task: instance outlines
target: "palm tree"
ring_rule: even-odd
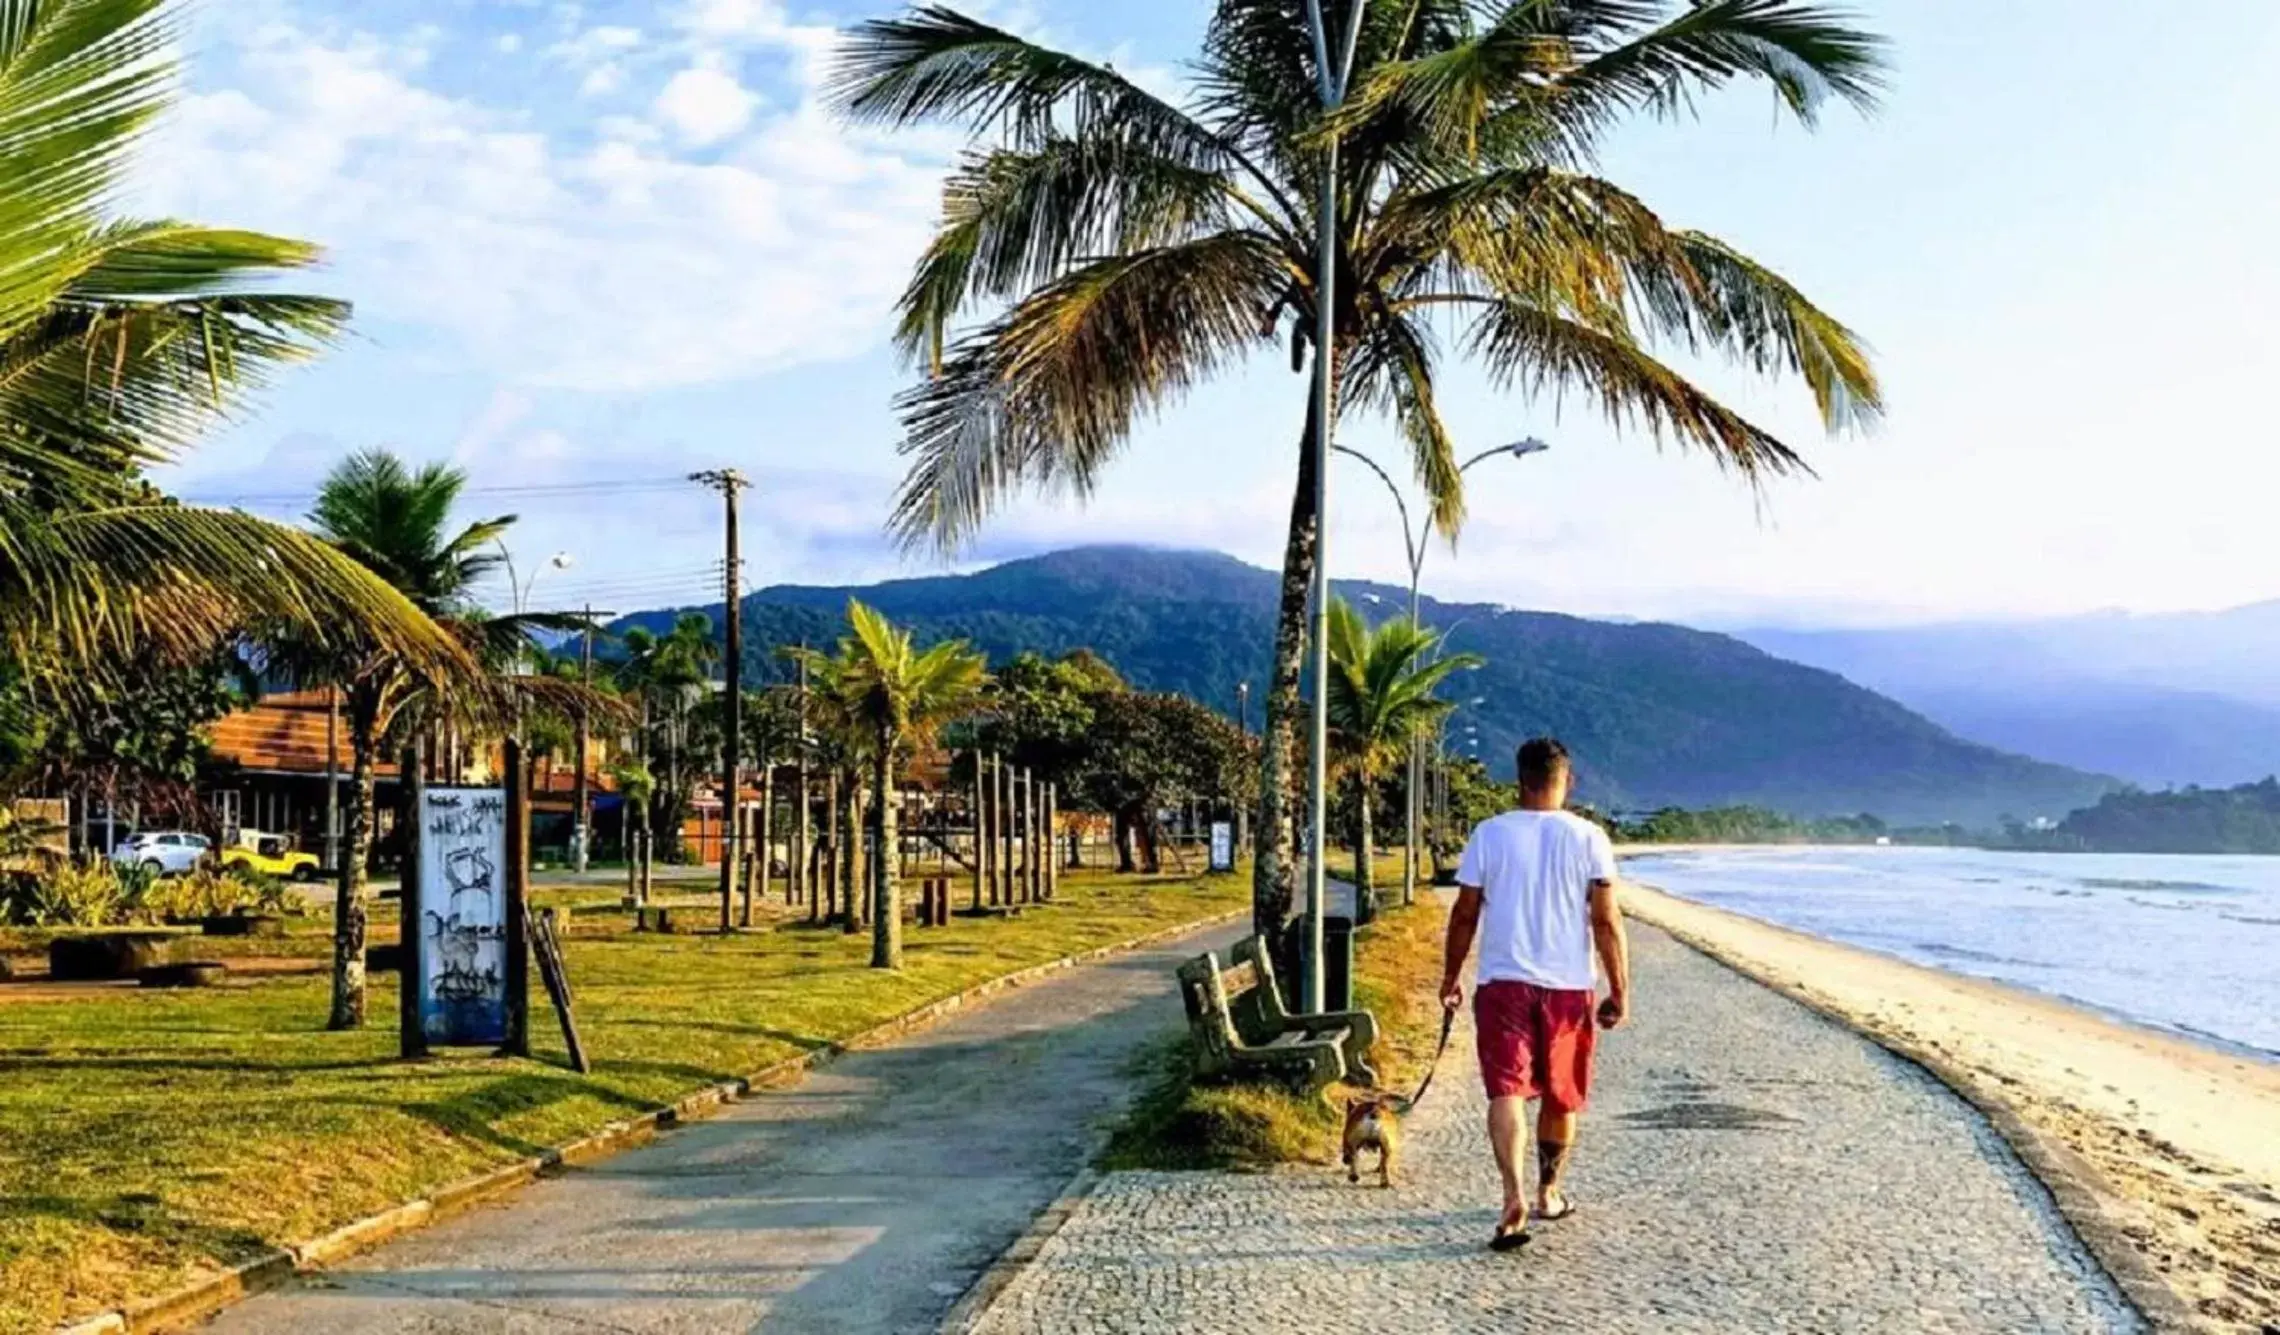
[[[1874,418],[1881,401],[1866,354],[1852,334],[1769,268],[1704,233],[1668,228],[1641,200],[1587,170],[1606,131],[1630,116],[1680,111],[1702,92],[1759,78],[1806,124],[1831,98],[1869,106],[1881,75],[1882,43],[1805,0],[1323,0],[1320,9],[1359,13],[1353,32],[1331,31],[1327,51],[1352,50],[1352,97],[1329,113],[1302,0],[1216,0],[1185,100],[1161,97],[1106,65],[1059,52],[941,6],[860,25],[843,47],[832,96],[846,118],[891,126],[948,120],[978,141],[946,181],[942,222],[900,301],[899,343],[929,374],[899,400],[911,464],[891,522],[908,543],[959,544],[1023,487],[1087,496],[1140,419],[1286,336],[1294,371],[1326,355],[1333,425],[1355,408],[1393,418],[1441,533],[1453,539],[1465,513],[1456,451],[1435,403],[1443,347],[1452,345],[1478,360],[1494,382],[1536,398],[1578,392],[1614,421],[1705,452],[1751,481],[1804,468],[1790,446],[1718,401],[1657,356],[1658,345],[1723,355],[1762,373],[1802,377],[1831,431]],[[1263,756],[1253,911],[1260,931],[1279,929],[1291,911],[1293,732],[1316,529],[1310,439],[1320,403],[1310,391],[1289,520]],[[1333,347],[1316,348],[1319,202],[1330,195]]]
[[[872,968],[898,969],[901,965],[901,924],[896,851],[896,764],[905,751],[928,744],[942,725],[975,706],[987,682],[986,659],[963,641],[944,641],[919,651],[909,634],[860,601],[851,599],[847,610],[852,634],[842,639],[836,657],[810,656],[814,676],[847,717],[868,732],[872,777],[873,842],[872,873],[874,934]]]
[[[1328,611],[1330,670],[1327,701],[1333,750],[1355,782],[1359,812],[1355,867],[1357,917],[1366,922],[1375,912],[1372,858],[1372,809],[1376,782],[1387,766],[1402,761],[1414,739],[1428,731],[1448,713],[1452,704],[1434,697],[1437,688],[1452,672],[1477,668],[1484,660],[1470,653],[1434,659],[1441,637],[1406,617],[1389,620],[1373,630],[1347,601],[1333,598]]]
[[[173,96],[177,6],[169,0],[0,0],[0,644],[38,685],[162,656],[179,663],[200,661],[236,636],[276,629],[334,645],[356,637],[383,641],[423,671],[458,665],[457,649],[399,596],[323,543],[293,529],[238,513],[178,505],[141,480],[144,469],[174,457],[283,368],[318,354],[346,323],[346,302],[272,291],[274,280],[319,258],[307,243],[180,222],[107,220],[105,207],[119,192],[133,149]]]
[[[376,450],[354,454],[337,465],[322,484],[310,518],[318,533],[397,590],[426,615],[470,625],[469,640],[490,639],[486,627],[471,624],[471,589],[496,568],[502,558],[491,546],[514,521],[513,515],[481,520],[450,532],[452,511],[465,484],[465,474],[444,464],[430,464],[413,471],[390,453]],[[370,644],[313,666],[312,675],[328,675],[345,685],[344,714],[352,757],[342,856],[336,891],[333,986],[329,1027],[337,1029],[360,1027],[365,1011],[366,884],[375,806],[376,764],[381,746],[422,693],[423,682],[386,645]],[[440,715],[445,700],[429,696]]]

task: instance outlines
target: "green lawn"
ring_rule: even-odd
[[[198,1270],[329,1229],[717,1082],[838,1039],[990,977],[1247,903],[1248,877],[1148,878],[1087,874],[1064,881],[1060,903],[1011,921],[966,922],[907,933],[907,968],[894,976],[867,969],[868,939],[802,926],[733,938],[633,935],[615,918],[579,917],[567,950],[583,1035],[596,1072],[581,1078],[560,1066],[559,1027],[534,979],[534,1061],[508,1061],[473,1052],[409,1064],[394,1059],[395,976],[375,977],[368,1029],[325,1033],[327,982],[320,974],[202,992],[107,991],[87,999],[0,1004],[0,1331],[42,1331],[59,1320],[165,1290]],[[323,919],[302,921],[284,941],[228,943],[231,952],[310,956],[326,950]],[[375,923],[375,940],[393,939],[393,918]]]

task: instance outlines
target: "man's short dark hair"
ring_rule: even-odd
[[[1559,740],[1549,737],[1537,737],[1524,742],[1517,751],[1517,774],[1520,787],[1532,791],[1541,791],[1571,769],[1569,751]]]

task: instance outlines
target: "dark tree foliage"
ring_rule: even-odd
[[[1870,843],[1891,833],[1885,822],[1872,815],[1803,820],[1761,807],[1742,805],[1699,810],[1666,808],[1641,817],[1614,820],[1608,824],[1613,837],[1620,841],[1646,843],[1826,843],[1831,844]]]
[[[1177,694],[1118,690],[1099,693],[1092,698],[1093,719],[1073,790],[1087,808],[1109,814],[1115,822],[1121,870],[1134,870],[1136,842],[1138,869],[1153,872],[1160,869],[1156,815],[1167,807],[1195,799],[1226,810],[1252,799],[1256,780],[1256,753],[1252,742],[1223,717]]]
[[[113,805],[135,803],[147,819],[202,826],[207,825],[195,799],[194,782],[209,757],[211,724],[249,702],[252,687],[235,655],[225,653],[195,667],[150,669],[136,673],[131,684],[96,678],[81,679],[68,690],[32,699],[23,685],[0,681],[0,755],[10,763],[0,774],[0,791],[91,792]]]
[[[2045,836],[2027,832],[2015,837],[2019,843],[2057,848],[2107,852],[2257,855],[2280,854],[2280,780],[2269,777],[2260,782],[2226,789],[2189,788],[2166,792],[2129,791],[2109,794],[2087,809],[2075,811]]]

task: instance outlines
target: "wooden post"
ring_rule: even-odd
[[[1003,906],[1012,905],[1014,884],[1012,872],[1016,852],[1013,791],[1013,769],[998,756],[995,766],[998,781],[996,830],[998,838],[998,860],[997,867],[998,897],[996,902]]]
[[[400,1056],[406,1059],[424,1058],[429,1052],[421,1009],[421,981],[419,939],[423,910],[420,881],[421,824],[424,762],[421,745],[417,737],[404,748],[399,766],[399,823],[403,832],[399,940],[399,1024]]]
[[[973,857],[972,874],[972,907],[977,916],[983,905],[984,865],[984,827],[982,810],[983,798],[983,766],[982,753],[977,749],[974,753],[974,772],[971,813],[974,836],[972,846]]]
[[[1058,798],[1057,783],[1048,783],[1046,790],[1046,822],[1048,846],[1047,851],[1045,894],[1049,902],[1057,896],[1061,860],[1059,845]]]
[[[1014,773],[1014,800],[1013,805],[1018,844],[1018,859],[1014,865],[1014,881],[1013,898],[1016,903],[1028,903],[1032,853],[1030,795],[1030,776],[1027,768],[1017,768]]]
[[[504,744],[506,801],[504,941],[505,951],[505,1000],[507,1008],[507,1035],[501,1050],[505,1055],[529,1056],[529,947],[526,922],[529,878],[529,807],[524,756],[520,739],[509,737]]]
[[[1044,813],[1042,788],[1033,771],[1027,771],[1025,777],[1028,799],[1031,842],[1026,889],[1031,902],[1041,902],[1044,896],[1045,863],[1049,860]]]
[[[773,767],[769,756],[763,754],[758,769],[758,808],[754,815],[753,838],[748,842],[755,859],[754,878],[747,886],[743,927],[752,926],[751,907],[755,894],[765,900],[772,869],[773,780]]]
[[[809,907],[809,922],[817,922],[819,912],[808,866],[810,841],[811,797],[808,762],[809,739],[807,724],[808,665],[804,651],[797,660],[795,767],[796,810],[788,862],[788,876],[796,878],[790,888],[795,901],[804,897]]]
[[[989,754],[977,750],[976,757],[975,863],[977,881],[976,908],[981,908],[985,902],[994,902],[995,884],[991,869],[994,850],[994,828],[992,822],[994,783]]]

